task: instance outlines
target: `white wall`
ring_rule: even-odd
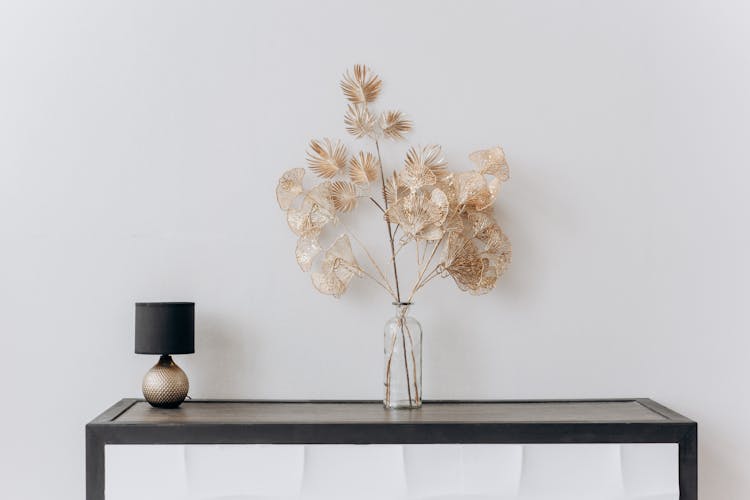
[[[309,137],[344,136],[338,76],[354,62],[367,62],[386,80],[383,102],[399,106],[416,121],[413,143],[442,143],[453,166],[464,168],[470,151],[499,143],[507,149],[513,175],[499,202],[499,219],[514,243],[514,263],[497,290],[479,299],[462,294],[447,279],[423,294],[414,311],[425,327],[425,395],[430,398],[652,397],[700,421],[700,498],[738,500],[750,498],[748,362],[748,184],[750,9],[741,2],[569,2],[534,2],[3,2],[0,6],[0,382],[1,394],[0,497],[16,499],[83,498],[84,424],[120,397],[139,396],[140,377],[156,359],[133,354],[133,302],[140,300],[194,300],[198,303],[197,354],[178,359],[191,376],[193,397],[302,398],[379,398],[381,379],[381,328],[391,309],[389,298],[364,282],[339,302],[317,294],[293,260],[294,241],[274,200],[275,183],[282,170],[302,164]],[[394,163],[401,151],[392,148],[386,157]]]

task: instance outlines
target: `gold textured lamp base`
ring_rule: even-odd
[[[188,393],[189,387],[188,379],[184,371],[174,363],[170,355],[162,355],[156,365],[149,370],[144,377],[142,387],[143,394],[145,398],[152,406],[160,408],[177,408],[185,399]]]

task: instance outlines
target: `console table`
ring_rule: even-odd
[[[105,500],[276,499],[460,499],[631,500],[697,500],[697,423],[649,399],[553,401],[464,401],[426,402],[420,410],[385,410],[379,402],[307,401],[233,401],[191,400],[175,410],[153,408],[141,400],[123,399],[86,425],[86,500]]]

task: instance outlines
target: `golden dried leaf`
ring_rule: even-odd
[[[331,196],[334,208],[340,212],[348,212],[355,208],[357,204],[357,191],[355,185],[349,182],[343,181],[334,181],[331,186]]]
[[[305,174],[305,170],[302,168],[295,168],[285,172],[279,180],[276,190],[276,194],[279,205],[283,210],[289,209],[294,199],[303,192],[302,180]]]
[[[443,224],[445,221],[449,211],[449,201],[447,195],[440,189],[436,188],[431,191],[430,198],[431,203],[435,206],[438,215],[435,221],[436,224]]]
[[[439,239],[442,234],[435,238],[435,226],[440,224],[445,216],[444,207],[434,202],[423,192],[414,192],[399,200],[386,211],[386,217],[388,221],[399,224],[403,232],[408,238],[429,239]],[[440,196],[436,194],[439,203]]]
[[[339,297],[345,292],[351,279],[355,276],[362,276],[363,272],[354,257],[348,235],[344,234],[339,237],[329,248],[326,252],[321,267],[321,272],[312,274],[312,280],[316,289],[322,293]]]
[[[473,236],[481,239],[480,235],[484,234],[493,227],[497,225],[491,213],[479,212],[468,212],[467,217]]]
[[[326,213],[333,220],[335,212],[332,195],[332,182],[328,181],[324,181],[309,190],[306,194],[302,204],[304,208],[310,209],[317,208]]]
[[[457,199],[458,204],[474,210],[481,211],[493,204],[494,198],[483,175],[477,172],[471,171],[464,172],[454,175]]]
[[[375,118],[363,104],[350,104],[347,109],[344,120],[346,126],[346,130],[352,135],[357,138],[361,138],[371,136],[375,129]]]
[[[405,162],[405,166],[404,170],[401,174],[401,181],[414,192],[422,187],[434,185],[439,177],[444,175],[446,162],[444,161],[440,147],[436,145],[432,145],[419,149],[412,147],[408,150]]]
[[[388,205],[391,206],[396,204],[401,199],[409,195],[411,190],[401,182],[399,176],[396,172],[393,172],[392,176],[387,179],[384,188],[384,195]]]
[[[491,175],[497,178],[502,182],[509,180],[509,167],[502,147],[497,146],[486,150],[475,151],[469,155],[469,159],[477,165],[479,173],[484,174]]]
[[[298,239],[295,251],[295,255],[300,268],[305,272],[310,271],[313,260],[319,253],[322,250],[316,238],[314,237],[302,237]]]
[[[297,236],[305,238],[310,237],[315,237],[320,234],[324,226],[332,220],[329,213],[317,206],[312,207],[303,207],[302,209],[290,208],[287,212],[287,221],[290,228]]]
[[[442,265],[444,271],[453,278],[459,288],[464,291],[475,291],[479,289],[484,270],[485,263],[477,251],[472,240],[458,233],[450,233],[448,237],[444,258]]]
[[[392,111],[387,111],[382,113],[380,121],[381,130],[386,137],[396,140],[404,140],[404,134],[410,132],[413,125],[411,121],[407,119],[401,111],[394,110]]]
[[[338,139],[334,142],[326,138],[321,141],[313,139],[310,143],[310,151],[307,152],[307,161],[310,168],[318,177],[331,178],[335,176],[345,168],[348,160],[346,147]]]
[[[371,72],[369,68],[363,65],[355,65],[351,74],[348,70],[340,81],[340,86],[346,98],[353,103],[366,103],[373,102],[379,94],[382,86],[382,82],[378,76]]]
[[[349,174],[350,179],[356,184],[366,184],[373,181],[377,178],[377,165],[375,157],[372,153],[359,152],[359,153],[350,159]]]

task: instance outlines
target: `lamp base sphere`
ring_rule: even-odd
[[[167,355],[162,355],[156,365],[149,370],[144,377],[142,387],[143,394],[146,400],[153,406],[159,408],[177,408],[185,399],[188,393],[189,387],[188,379],[184,371],[173,362],[171,356]]]

